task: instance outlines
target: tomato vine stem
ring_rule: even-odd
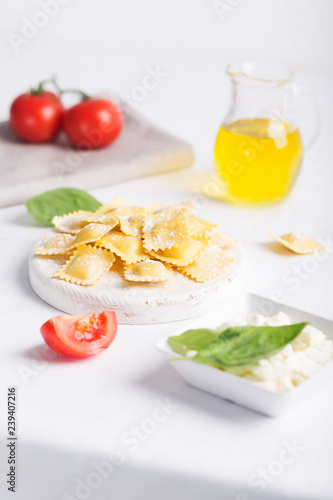
[[[56,78],[55,76],[50,79],[44,80],[38,84],[37,88],[31,88],[30,93],[34,95],[42,95],[42,94],[44,90],[44,85],[48,83],[52,83],[56,89],[59,94],[61,94],[61,90],[56,80]]]
[[[80,90],[76,89],[67,89],[63,90],[60,90],[60,95],[62,95],[66,93],[77,93],[81,95],[83,101],[88,100],[90,100],[92,97],[86,93]]]

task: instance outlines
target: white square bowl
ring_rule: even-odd
[[[234,320],[240,317],[245,319],[251,314],[261,313],[265,316],[272,316],[281,311],[288,315],[292,323],[308,322],[313,326],[323,331],[329,339],[333,341],[333,321],[279,303],[251,293],[245,293],[225,303],[223,309],[197,319],[184,329],[175,331],[170,331],[170,335],[158,343],[157,347],[186,381],[191,385],[195,387],[238,404],[272,417],[280,416],[311,396],[333,379],[333,363],[326,367],[290,392],[281,394],[272,392],[254,385],[251,381],[212,367],[189,360],[171,360],[179,355],[172,350],[167,341],[169,336],[182,334],[185,330],[196,328],[215,328],[225,321]]]

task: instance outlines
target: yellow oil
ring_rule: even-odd
[[[301,165],[303,150],[299,130],[276,119],[243,119],[221,127],[217,136],[215,147],[215,170],[223,182],[223,197],[230,202],[249,205],[254,204],[263,204],[276,202],[282,199],[289,193]]]

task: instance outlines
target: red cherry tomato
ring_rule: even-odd
[[[84,149],[93,149],[105,147],[115,140],[121,131],[123,122],[123,117],[119,108],[110,101],[102,99],[89,98],[70,108],[65,112],[64,116],[63,127],[69,141],[75,146]]]
[[[41,90],[37,92],[26,93],[19,96],[13,101],[10,110],[10,124],[12,129],[18,137],[28,142],[39,143],[51,141],[57,136],[60,131],[64,109],[58,96],[51,92]]]
[[[78,357],[87,357],[99,353],[108,347],[113,341],[115,337],[117,329],[117,319],[114,311],[104,311],[98,315],[93,313],[62,316],[57,316],[44,323],[40,330],[43,337],[47,345],[53,350],[65,356]]]

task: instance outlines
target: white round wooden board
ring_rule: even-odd
[[[53,277],[56,271],[65,263],[66,259],[58,257],[38,256],[34,254],[35,249],[40,245],[45,236],[33,248],[29,257],[29,274],[31,286],[37,295],[46,302],[63,312],[74,314],[93,312],[99,313],[104,310],[111,310],[116,311],[119,324],[156,324],[189,319],[203,315],[218,305],[222,305],[224,301],[243,291],[245,287],[245,256],[242,247],[237,243],[231,245],[225,249],[226,255],[234,259],[231,265],[224,270],[220,275],[205,283],[198,283],[176,272],[173,280],[165,282],[149,283],[137,283],[126,281],[118,271],[111,269],[97,284],[90,286],[82,286],[63,281]]]

